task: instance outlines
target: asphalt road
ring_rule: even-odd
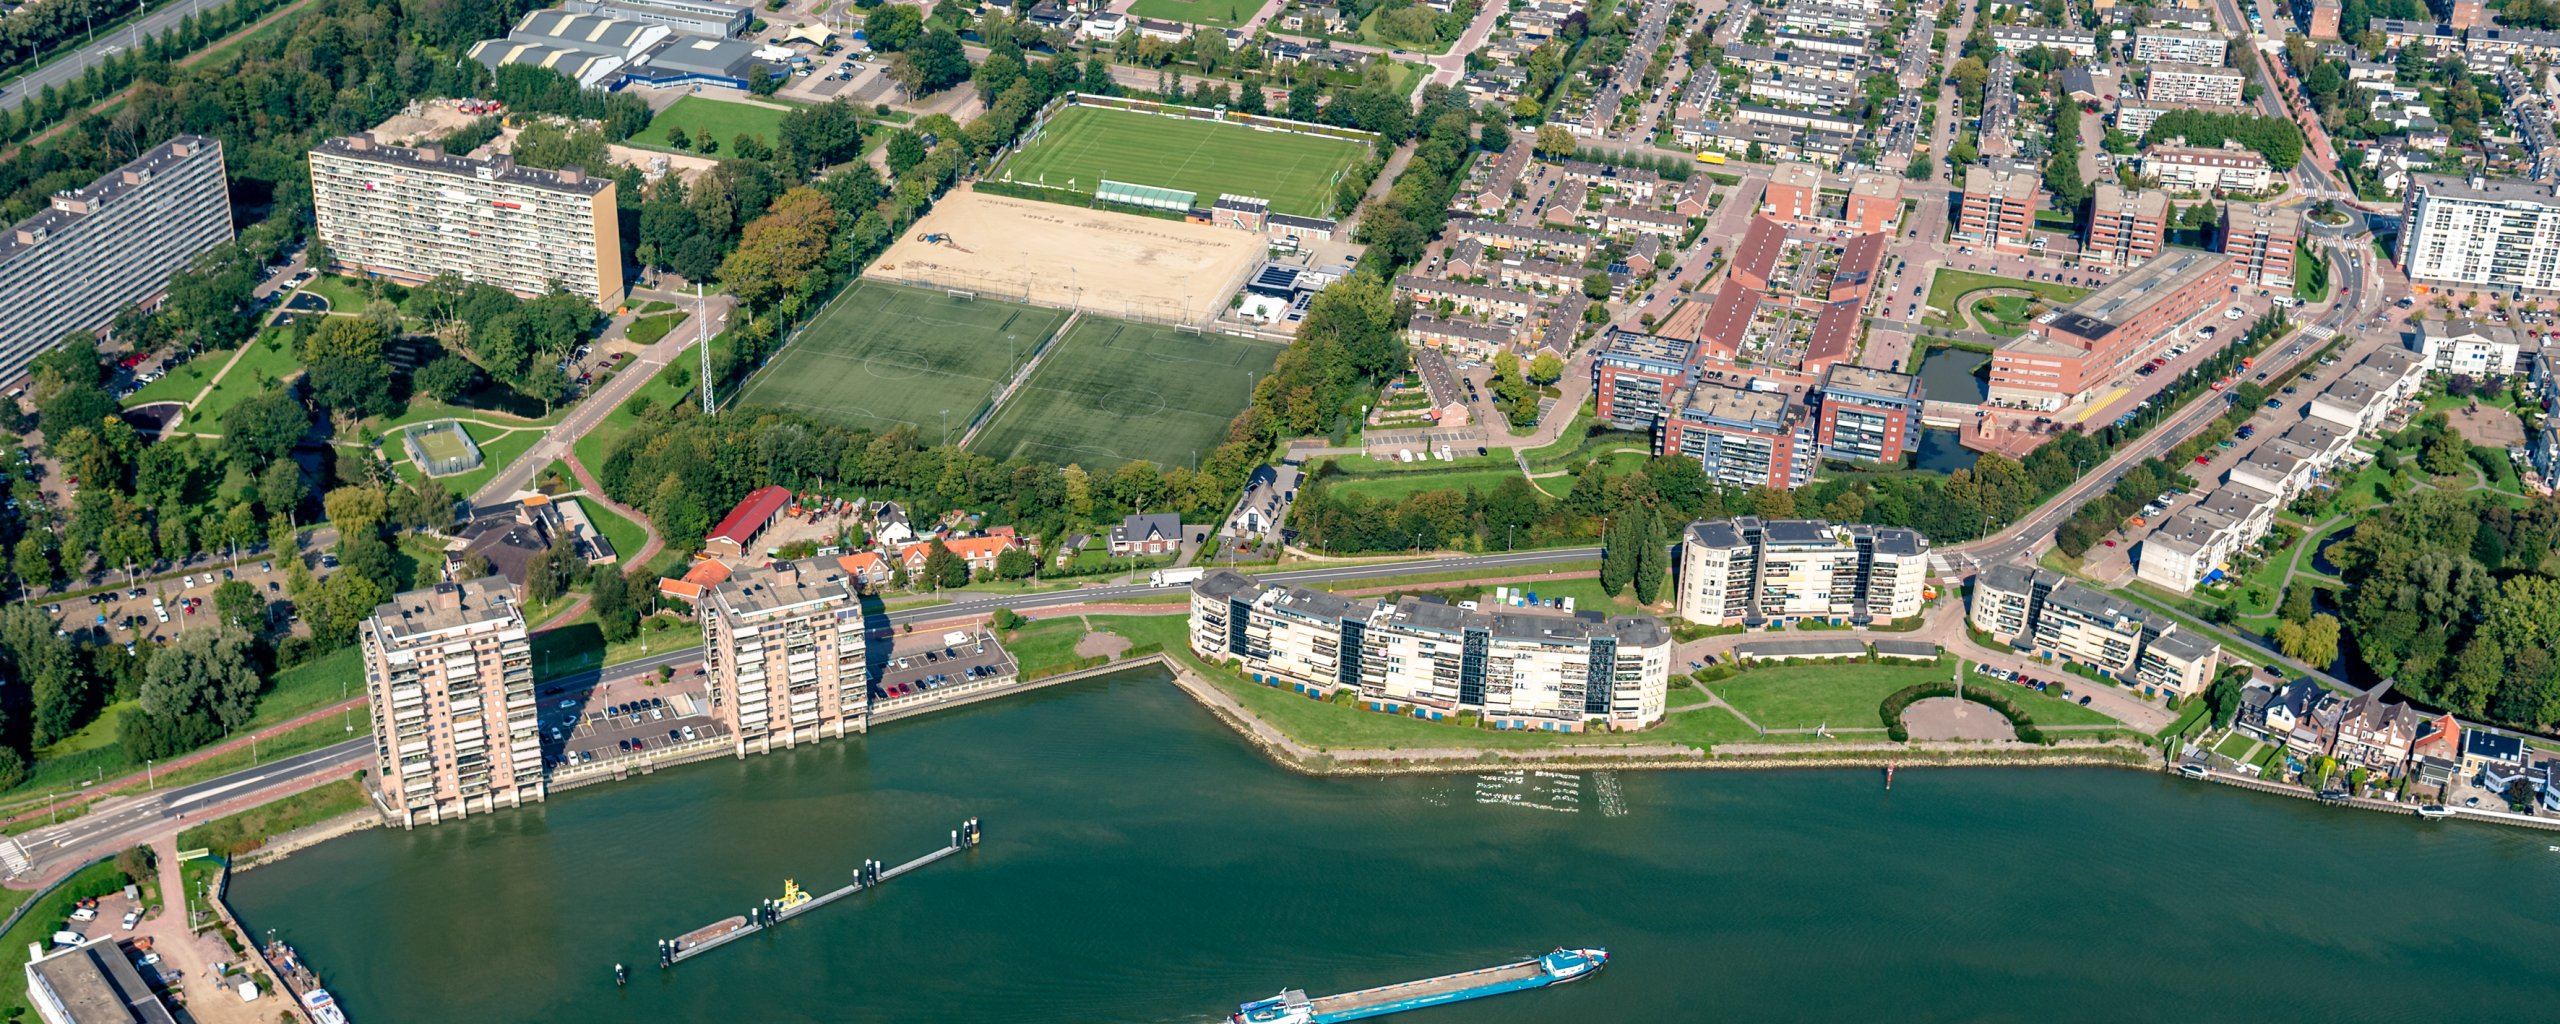
[[[61,86],[79,78],[87,68],[129,48],[141,40],[156,37],[178,26],[183,19],[202,10],[202,0],[191,0],[183,3],[168,3],[119,29],[102,33],[73,53],[49,58],[38,70],[6,84],[6,93],[0,95],[0,109],[14,109],[49,85]]]

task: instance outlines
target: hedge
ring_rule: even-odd
[[[2050,746],[2055,740],[2040,731],[2026,710],[1997,688],[1980,686],[1964,687],[1948,680],[1933,680],[1908,687],[1887,696],[1880,704],[1879,711],[1891,739],[1897,742],[1908,742],[1909,735],[1901,716],[1910,704],[1925,698],[1954,696],[1989,708],[2001,714],[2011,722],[2019,740]]]

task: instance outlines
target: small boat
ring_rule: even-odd
[[[811,901],[814,897],[803,890],[792,880],[786,879],[784,893],[776,902],[776,911],[786,911]]]
[[[1302,990],[1285,990],[1275,997],[1242,1004],[1229,1018],[1230,1024],[1334,1024],[1565,983],[1596,973],[1610,958],[1605,948],[1575,949],[1559,948],[1549,954],[1498,966],[1310,999]]]
[[[2418,817],[2427,820],[2439,820],[2451,817],[2453,813],[2451,809],[2439,804],[2426,804],[2418,807],[2415,812]]]

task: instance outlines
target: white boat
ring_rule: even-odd
[[[335,1002],[334,996],[322,989],[314,989],[304,994],[303,1001],[305,1007],[319,1024],[348,1024],[348,1018]]]
[[[2436,804],[2426,804],[2418,807],[2415,812],[2420,818],[2428,820],[2440,820],[2453,816],[2453,811],[2445,806]]]

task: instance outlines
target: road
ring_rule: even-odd
[[[704,296],[702,309],[696,312],[694,296],[635,289],[630,299],[635,303],[652,299],[676,303],[688,318],[657,341],[641,350],[636,360],[576,404],[560,423],[545,432],[545,438],[494,476],[469,498],[475,506],[499,503],[528,488],[535,474],[566,454],[577,441],[696,341],[700,318],[710,317],[713,333],[727,321],[734,299],[725,295]]]
[[[171,3],[128,23],[127,27],[97,36],[73,53],[52,58],[39,69],[6,84],[6,94],[0,94],[0,109],[14,109],[49,86],[61,87],[76,80],[89,68],[149,38],[154,38],[177,27],[185,18],[202,12],[204,0],[193,0],[187,3]]]

